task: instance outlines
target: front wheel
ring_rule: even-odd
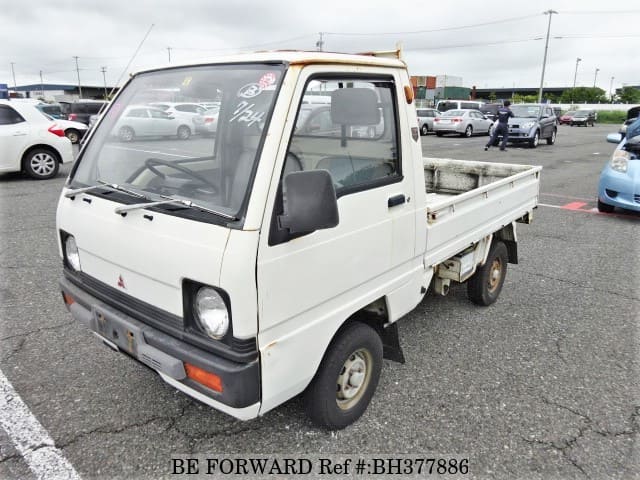
[[[178,139],[182,140],[186,140],[190,138],[191,135],[191,131],[189,127],[185,125],[181,125],[178,129],[177,131],[177,135]]]
[[[382,341],[374,329],[360,322],[355,322],[345,327],[331,343],[314,378],[304,394],[305,409],[312,422],[319,426],[333,430],[342,429],[356,421],[365,411],[377,386],[381,371],[383,352]]]
[[[468,280],[467,287],[468,295],[471,301],[477,305],[486,306],[490,305],[496,301],[502,289],[506,276],[507,271],[508,255],[507,248],[503,242],[498,241],[492,245],[485,264],[478,268],[475,274]]]
[[[57,155],[50,150],[42,148],[43,149],[35,149],[29,152],[23,159],[23,170],[31,177],[38,180],[41,180],[53,178],[58,172],[59,168],[59,161]]]
[[[536,131],[533,137],[529,142],[530,149],[531,148],[535,148],[538,146],[539,142],[539,135],[540,137],[539,131]]]
[[[597,204],[597,208],[599,212],[606,213],[611,213],[613,212],[615,207],[604,203],[602,202],[598,199]]]

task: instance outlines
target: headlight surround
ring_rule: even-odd
[[[616,171],[622,173],[626,173],[628,168],[628,162],[630,158],[629,152],[622,150],[616,150],[613,154],[610,163],[611,168]]]
[[[193,308],[196,323],[200,330],[213,339],[219,340],[225,336],[228,331],[230,323],[229,314],[228,310],[223,298],[214,288],[204,286],[199,289],[194,299]]]
[[[65,254],[68,265],[75,271],[80,271],[81,267],[78,248],[75,239],[72,235],[68,235],[64,242]]]

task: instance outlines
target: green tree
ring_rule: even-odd
[[[569,89],[564,91],[560,98],[561,103],[608,103],[606,93],[603,89],[596,87],[577,87],[574,89]]]
[[[497,97],[496,93],[494,92],[490,92],[488,96],[488,98],[493,104],[496,101]]]
[[[615,96],[620,102],[625,103],[629,103],[633,104],[636,103],[640,103],[640,90],[636,88],[630,86],[626,86],[621,89],[620,93]]]

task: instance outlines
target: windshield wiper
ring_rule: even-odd
[[[116,184],[112,184],[101,180],[96,181],[100,184],[95,185],[71,190],[65,193],[65,198],[71,198],[81,193],[92,191],[96,189],[103,188],[108,188],[112,190],[117,191],[123,192],[136,197],[145,199],[148,198],[144,195]]]
[[[152,201],[134,204],[118,207],[115,209],[115,213],[123,215],[130,211],[137,210],[137,209],[153,207],[161,205],[178,204],[188,208],[196,208],[222,217],[231,220],[238,220],[235,216],[230,215],[201,206],[189,200],[184,199],[161,196],[162,198],[166,198],[166,200],[158,201]]]

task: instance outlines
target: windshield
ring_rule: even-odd
[[[579,111],[575,112],[574,116],[587,116],[591,113],[588,111]]]
[[[250,185],[263,136],[265,124],[269,121],[284,69],[283,65],[236,64],[170,69],[136,75],[113,102],[85,150],[71,178],[70,188],[80,188],[105,183],[126,187],[144,194],[149,201],[171,198],[186,200],[208,214],[219,213],[224,217],[238,218]],[[204,107],[197,113],[164,111],[163,107],[177,102],[219,107],[214,121]],[[176,205],[167,204],[166,209],[177,209]]]
[[[538,118],[540,114],[540,106],[522,105],[517,105],[510,107],[515,117],[522,118]]]

